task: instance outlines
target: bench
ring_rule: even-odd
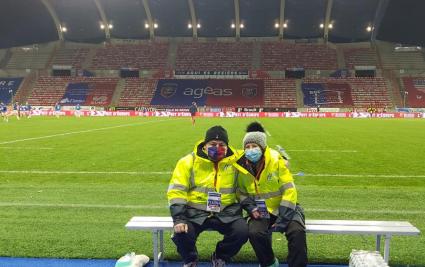
[[[393,235],[419,235],[421,231],[407,221],[371,221],[349,220],[306,220],[306,232],[314,234],[343,234],[366,235],[372,235],[376,236],[376,251],[380,251],[381,243],[381,237],[384,237],[385,242],[384,251],[384,259],[388,264],[390,249],[390,240]],[[154,267],[159,267],[159,261],[163,260],[164,255],[163,236],[164,230],[173,230],[173,225],[172,218],[168,216],[156,217],[140,216],[136,216],[131,218],[125,227],[129,230],[150,230],[153,235],[153,251]]]

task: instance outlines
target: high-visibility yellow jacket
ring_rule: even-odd
[[[237,156],[232,148],[229,145],[226,157],[217,163],[210,160],[202,149],[205,143],[201,141],[197,143],[193,152],[180,159],[175,168],[170,181],[167,194],[171,215],[175,223],[184,222],[188,220],[200,224],[209,216],[215,216],[225,223],[230,222],[242,216],[242,212],[241,207],[236,198],[236,170],[234,166]],[[207,205],[208,192],[217,192],[221,193],[221,211],[213,214],[206,210]]]
[[[264,199],[269,213],[279,216],[285,216],[286,213],[292,214],[296,207],[297,201],[297,194],[292,175],[286,166],[283,158],[276,150],[266,147],[264,154],[264,167],[257,181],[255,176],[249,172],[246,158],[242,155],[237,161],[235,165],[239,172],[238,177],[238,193],[241,201],[247,198]]]

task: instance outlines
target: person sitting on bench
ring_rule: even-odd
[[[208,229],[217,231],[224,236],[223,240],[217,243],[216,247],[211,259],[213,267],[222,267],[235,255],[248,240],[248,226],[242,215],[242,207],[236,197],[236,181],[234,164],[237,157],[234,151],[228,144],[228,137],[227,132],[222,126],[215,126],[207,130],[204,140],[197,143],[193,152],[180,159],[175,168],[171,178],[167,194],[174,225],[174,234],[172,238],[177,247],[177,251],[183,259],[185,267],[193,267],[197,265],[198,257],[196,245],[196,240],[200,233]],[[244,208],[250,210],[256,209],[255,204]]]
[[[278,267],[279,263],[273,252],[272,243],[272,231],[276,230],[285,234],[288,241],[288,255],[287,259],[289,267],[303,267],[307,265],[307,252],[305,222],[303,210],[297,203],[297,192],[294,185],[292,176],[279,152],[267,146],[265,131],[261,124],[255,122],[248,125],[246,134],[243,140],[244,153],[237,161],[235,167],[239,170],[238,179],[238,194],[242,202],[254,198],[257,207],[252,218],[248,220],[249,230],[249,240],[254,250],[261,267],[271,266]]]

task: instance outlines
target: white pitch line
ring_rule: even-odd
[[[0,202],[0,207],[41,207],[64,208],[100,208],[123,209],[168,209],[168,206],[166,205],[161,206],[157,205],[116,205],[94,204],[67,204],[39,203],[24,203],[4,202]]]
[[[111,205],[103,204],[76,204],[68,203],[70,204],[52,203],[30,203],[8,202],[0,202],[0,207],[30,207],[53,208],[95,208],[118,209],[157,209],[168,210],[168,204],[160,205],[129,205],[109,204]],[[424,214],[425,212],[424,210],[404,210],[382,209],[371,210],[369,209],[365,210],[349,209],[332,209],[310,208],[304,208],[308,212],[315,212],[338,213],[363,214]]]
[[[15,150],[13,149],[20,150],[52,150],[55,148],[41,147],[4,147],[0,146],[0,149],[8,149]]]
[[[113,175],[117,174],[134,175],[163,175],[167,174],[168,175],[172,173],[171,171],[166,172],[164,171],[151,171],[153,172],[137,171],[57,171],[29,170],[0,170],[0,173],[10,173],[31,174],[103,174],[101,175],[109,174]]]
[[[71,132],[56,134],[44,136],[36,137],[21,139],[14,140],[2,142],[0,142],[0,145],[9,144],[27,141],[37,140],[50,138],[54,137],[71,135],[76,134],[92,132],[96,131],[107,130],[117,128],[132,126],[145,124],[152,123],[169,121],[171,120],[159,120],[157,121],[151,121],[136,123],[129,124],[125,124],[114,126],[105,127],[86,130]]]
[[[117,175],[115,174],[130,175],[168,175],[172,174],[172,171],[74,171],[44,170],[0,170],[0,173],[6,173],[29,174],[80,174],[84,175],[88,174]],[[413,175],[408,175],[404,174],[402,175],[380,174],[314,174],[304,173],[303,177],[304,176],[317,177],[343,177],[374,178],[425,178],[425,174]]]
[[[401,175],[381,174],[311,174],[305,173],[304,176],[321,177],[350,177],[369,178],[367,177],[374,178],[374,177],[381,178],[425,178],[425,175],[419,174],[421,175],[405,175],[407,174]]]
[[[293,150],[288,149],[285,151],[298,152],[321,152],[338,153],[356,153],[359,151],[353,150],[316,150],[300,149],[291,149]]]

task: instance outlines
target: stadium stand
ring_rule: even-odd
[[[157,81],[156,79],[151,79],[129,78],[125,78],[125,84],[123,92],[122,92],[119,100],[117,106],[124,107],[145,107],[149,106],[154,92]]]
[[[38,45],[33,47],[23,48],[15,48],[11,49],[12,53],[11,57],[9,61],[6,66],[6,68],[11,69],[45,69],[51,57],[53,49],[51,44],[46,45]]]
[[[252,69],[253,46],[252,42],[184,42],[179,44],[177,48],[176,65],[176,70],[198,70],[221,71],[233,71],[248,70]]]
[[[303,88],[305,106],[313,106],[320,105],[324,107],[347,107],[366,108],[371,107],[380,108],[392,106],[392,102],[384,79],[379,77],[371,78],[357,78],[352,77],[348,78],[311,78],[305,79],[302,86]],[[311,96],[313,91],[311,88],[316,91],[315,96]],[[306,97],[306,95],[310,95],[311,97]]]
[[[66,94],[66,97],[70,102],[64,102],[63,105],[75,105],[68,97],[74,95],[77,99],[82,93],[84,102],[79,103],[83,105],[92,105],[107,106],[110,104],[118,79],[119,78],[78,77],[53,77],[41,76],[38,80],[31,94],[28,99],[28,101],[31,105],[48,106],[52,106],[57,102],[61,102]],[[69,86],[69,84],[76,84],[76,86]],[[85,92],[81,92],[82,89]]]
[[[295,80],[291,79],[265,79],[264,82],[265,91],[264,98],[264,106],[267,107],[295,108],[297,107],[296,92],[296,85]]]
[[[61,48],[56,51],[56,54],[52,62],[52,65],[65,65],[72,66],[79,69],[82,68],[82,65],[88,54],[90,49],[88,48]]]
[[[98,48],[92,62],[91,67],[93,69],[114,69],[116,70],[125,67],[144,69],[148,70],[165,68],[167,64],[168,50],[169,44],[161,42],[145,42],[147,43],[134,45],[132,44],[120,44],[116,45],[108,44],[102,48]]]
[[[425,77],[403,77],[402,80],[406,91],[408,92],[407,101],[408,106],[414,108],[421,108],[425,107]]]
[[[347,48],[343,50],[344,57],[346,65],[347,68],[352,69],[356,66],[378,66],[378,61],[376,53],[373,49],[369,48]]]
[[[336,50],[325,45],[315,44],[294,44],[278,42],[265,42],[262,46],[262,59],[261,68],[265,70],[285,70],[286,68],[301,67],[306,69],[329,70],[333,70],[337,69],[337,57]]]

